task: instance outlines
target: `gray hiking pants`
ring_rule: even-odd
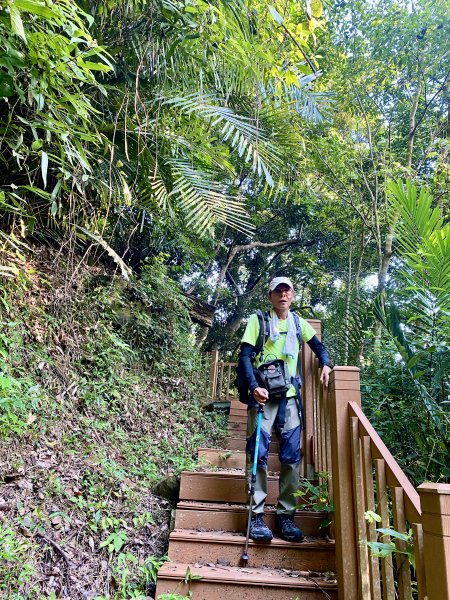
[[[253,512],[262,514],[264,510],[264,505],[267,495],[267,473],[268,453],[272,429],[274,424],[279,443],[279,455],[281,466],[279,480],[279,493],[277,505],[277,513],[293,515],[297,501],[293,495],[298,490],[299,482],[299,468],[301,456],[300,449],[301,426],[298,403],[296,398],[288,398],[286,407],[285,422],[283,426],[276,423],[279,405],[277,401],[269,399],[265,405],[262,421],[258,457],[255,490],[253,501]],[[247,485],[249,490],[254,453],[258,407],[248,408],[246,460]]]

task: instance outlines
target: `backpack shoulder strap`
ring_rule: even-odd
[[[301,364],[300,353],[302,346],[303,341],[301,325],[299,316],[295,312],[291,311],[293,316],[296,328],[296,333],[299,345],[299,351],[297,359],[297,375],[299,379],[299,385],[302,386],[302,375]],[[299,395],[299,391],[296,387],[297,395]]]
[[[255,356],[260,354],[269,336],[270,331],[269,326],[269,314],[266,312],[258,309],[256,312],[258,318],[259,326],[259,332],[257,341],[255,347]]]
[[[292,312],[296,328],[296,333],[299,344],[299,350],[301,349],[303,341],[301,325],[299,316],[294,312]]]

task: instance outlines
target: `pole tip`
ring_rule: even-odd
[[[249,557],[247,553],[243,553],[241,557],[242,566],[247,566],[249,559]]]

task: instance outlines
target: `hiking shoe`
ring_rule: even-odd
[[[250,525],[249,536],[252,540],[257,541],[270,541],[273,537],[271,530],[267,526],[264,521],[264,518],[262,514],[254,514],[251,518]]]
[[[292,542],[300,542],[304,540],[304,535],[300,528],[299,528],[294,524],[293,517],[289,515],[281,514],[276,516],[276,527],[277,531],[284,540]]]

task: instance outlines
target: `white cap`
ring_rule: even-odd
[[[269,292],[271,292],[275,290],[279,285],[283,284],[288,285],[293,291],[293,285],[290,279],[286,277],[276,277],[270,282],[269,287]]]

